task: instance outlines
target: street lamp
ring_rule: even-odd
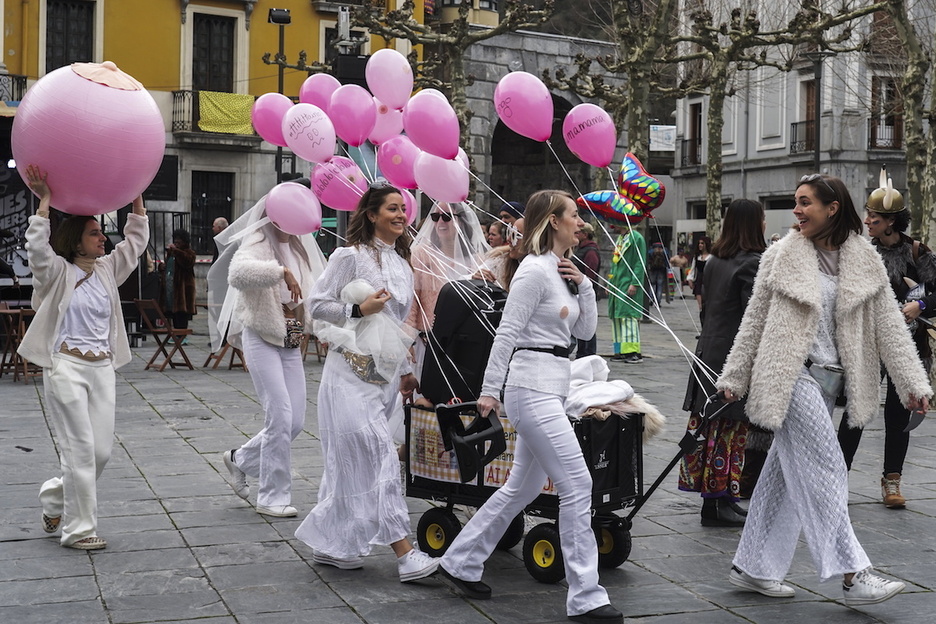
[[[823,50],[802,53],[801,57],[813,63],[815,87],[814,96],[815,125],[814,136],[814,172],[819,173],[820,169],[821,107],[821,94],[822,72],[823,60],[828,57],[835,56],[834,52]]]
[[[276,59],[278,67],[278,93],[283,94],[284,88],[284,66],[285,62],[284,47],[284,27],[291,23],[290,9],[270,8],[268,16],[268,23],[279,25],[279,44],[278,53]],[[282,160],[283,148],[277,145],[277,150],[275,167],[277,185],[282,181]]]

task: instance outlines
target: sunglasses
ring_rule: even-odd
[[[800,178],[800,184],[814,182],[818,181],[822,183],[833,195],[836,201],[838,200],[838,196],[835,190],[821,174],[816,173],[814,174],[805,175]]]
[[[508,226],[506,238],[510,246],[515,246],[519,243],[522,238],[522,235],[519,230],[512,226]]]
[[[436,213],[431,213],[429,216],[433,222],[437,222],[441,219],[447,223],[452,221],[453,217],[461,218],[461,212],[453,213],[438,212]]]
[[[369,183],[369,189],[378,190],[378,189],[391,188],[392,186],[389,181],[383,178],[378,178],[373,181]]]

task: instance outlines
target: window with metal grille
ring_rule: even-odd
[[[50,72],[60,67],[76,62],[93,62],[94,21],[95,2],[86,0],[47,0],[46,25],[46,73]]]
[[[192,246],[198,254],[213,254],[214,248],[212,225],[216,217],[225,217],[229,222],[233,221],[232,214],[235,174],[231,172],[197,171],[192,171],[191,241]]]
[[[234,91],[234,48],[236,19],[232,17],[195,13],[193,27],[193,89],[230,93]]]

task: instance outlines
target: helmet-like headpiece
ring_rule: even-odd
[[[892,179],[887,176],[886,165],[881,168],[879,187],[873,191],[869,196],[866,205],[866,209],[873,212],[885,214],[892,214],[900,212],[905,209],[904,201],[900,192],[893,188]]]

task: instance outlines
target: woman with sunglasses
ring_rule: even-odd
[[[879,410],[879,363],[883,361],[901,399],[909,409],[926,411],[932,390],[890,288],[888,276],[878,253],[861,235],[862,225],[845,184],[838,178],[817,174],[803,177],[796,190],[794,214],[799,228],[767,249],[762,258],[754,288],[733,347],[716,386],[729,402],[747,394],[746,413],[752,423],[774,431],[774,439],[753,496],[729,578],[732,585],[773,597],[793,597],[795,589],[782,582],[789,569],[799,536],[803,533],[822,581],[842,574],[845,605],[853,606],[877,603],[897,595],[906,585],[874,575],[867,555],[856,538],[849,518],[847,469],[830,417],[836,399],[842,391],[847,396],[851,426],[865,426]]]
[[[623,622],[622,614],[610,605],[606,590],[598,584],[598,547],[591,525],[591,476],[563,405],[570,383],[568,336],[589,338],[596,330],[597,308],[592,285],[569,258],[577,242],[576,233],[584,225],[572,196],[562,191],[548,190],[534,193],[526,204],[523,249],[525,256],[513,280],[486,369],[478,409],[481,415],[500,414],[502,388],[505,412],[518,434],[513,465],[505,485],[495,492],[463,528],[442,559],[440,570],[463,594],[476,599],[490,599],[492,589],[481,581],[485,563],[512,520],[539,494],[548,477],[556,484],[560,502],[558,523],[568,586],[566,609],[570,620],[591,623]]]
[[[407,537],[410,531],[409,512],[401,491],[399,462],[388,425],[388,417],[396,405],[396,394],[411,396],[418,385],[410,362],[402,356],[385,378],[377,361],[386,365],[388,353],[331,347],[323,369],[318,396],[319,427],[324,457],[324,470],[317,504],[296,531],[295,536],[313,549],[313,562],[343,569],[359,569],[374,545],[390,545],[396,555],[400,582],[409,582],[435,574],[439,561],[414,548]],[[307,301],[313,319],[354,330],[353,320],[380,314],[399,326],[407,316],[412,300],[413,272],[409,264],[410,246],[404,200],[399,190],[386,184],[366,191],[349,221],[346,246],[335,251]]]

